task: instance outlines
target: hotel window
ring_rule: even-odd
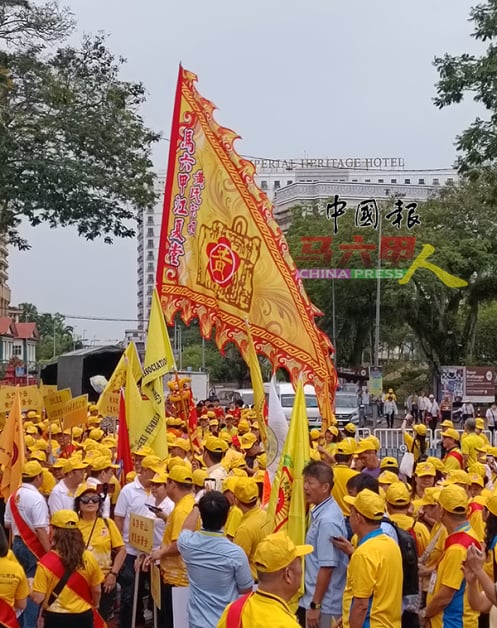
[[[395,184],[397,183],[397,179],[391,179],[391,184]]]
[[[405,179],[404,182],[404,184],[409,184],[411,183],[411,179]]]
[[[280,189],[280,181],[278,180],[277,179],[274,183],[274,188],[275,190]]]
[[[378,179],[378,183],[384,183],[384,179]]]
[[[365,179],[366,184],[367,183],[371,183],[371,179]]]
[[[433,185],[438,185],[440,184],[439,179],[440,178],[434,178],[433,181]]]
[[[424,178],[420,178],[419,180],[418,178],[418,184],[423,185],[425,184],[425,180]]]
[[[266,190],[268,189],[267,182],[266,180],[262,180],[261,183],[261,189],[265,191]]]
[[[453,182],[453,178],[447,178],[447,179],[446,183],[448,184],[452,184]]]

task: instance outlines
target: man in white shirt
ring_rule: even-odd
[[[63,466],[63,477],[52,490],[48,499],[48,505],[51,515],[60,510],[74,510],[74,495],[76,490],[83,480],[88,464],[77,458],[71,458],[64,461]]]
[[[153,497],[149,494],[152,478],[162,470],[160,457],[153,455],[148,455],[141,460],[140,471],[133,481],[122,488],[117,501],[114,513],[115,522],[123,537],[127,553],[124,565],[126,573],[131,573],[133,577],[120,582],[121,588],[121,596],[119,618],[120,628],[132,628],[132,618],[134,575],[134,564],[139,552],[129,544],[129,527],[131,513],[146,517],[155,518],[145,504],[155,505]],[[136,624],[144,623],[142,595],[138,595],[138,602]],[[143,592],[143,576],[141,576],[140,588]]]
[[[429,426],[433,433],[435,432],[439,415],[439,405],[435,398],[433,394],[430,394],[426,403],[425,401],[425,419],[429,422]]]
[[[13,540],[12,550],[15,556],[22,566],[31,585],[36,570],[37,562],[51,547],[48,535],[49,519],[49,513],[45,499],[39,491],[43,481],[43,469],[38,461],[29,461],[24,465],[21,487],[11,495],[6,505],[5,518],[5,525],[12,530]],[[28,597],[27,606],[23,614],[23,628],[36,628],[39,611],[39,606]]]
[[[497,403],[493,402],[487,410],[485,416],[487,424],[487,428],[491,431],[493,436],[497,419]],[[492,440],[493,443],[493,437]]]
[[[203,456],[204,462],[207,468],[208,479],[212,479],[216,480],[216,485],[214,489],[222,493],[222,482],[227,476],[227,472],[222,464],[222,460],[228,448],[227,444],[224,440],[210,435],[207,439],[204,445],[204,451]]]

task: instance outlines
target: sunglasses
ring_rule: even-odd
[[[94,503],[98,503],[100,502],[100,498],[97,494],[92,496],[84,496],[80,498],[80,502],[84,504]]]

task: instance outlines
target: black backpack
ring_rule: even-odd
[[[385,516],[381,521],[387,523],[395,529],[397,535],[399,548],[402,556],[403,578],[403,584],[402,593],[403,597],[413,595],[417,595],[419,591],[418,556],[418,551],[416,538],[414,530],[406,531],[402,529],[394,522]]]

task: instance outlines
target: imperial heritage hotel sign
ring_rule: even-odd
[[[249,158],[257,168],[284,168],[288,169],[301,168],[325,168],[348,169],[401,169],[405,168],[405,158],[397,157],[336,158],[312,159],[308,158],[300,159],[278,159],[274,160],[270,159]]]

